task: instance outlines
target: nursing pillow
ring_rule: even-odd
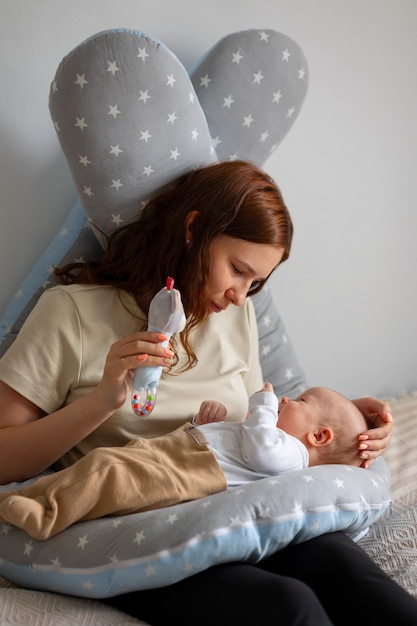
[[[308,67],[300,47],[288,37],[271,30],[248,30],[229,35],[216,44],[188,75],[175,55],[161,42],[150,36],[133,30],[113,30],[95,35],[70,52],[62,61],[50,88],[50,111],[60,143],[71,170],[80,198],[55,238],[16,293],[1,321],[1,351],[5,351],[44,289],[53,284],[50,266],[77,259],[98,258],[102,252],[102,234],[136,217],[146,199],[185,171],[223,159],[245,158],[261,166],[289,130],[299,112],[307,91]],[[108,597],[125,592],[168,585],[221,562],[240,561],[255,562],[293,542],[300,542],[323,533],[342,530],[357,538],[384,513],[390,501],[389,475],[385,462],[380,458],[368,470],[347,466],[319,466],[260,481],[200,500],[155,511],[78,523],[48,541],[40,542],[8,524],[0,522],[0,574],[23,586],[94,598]],[[278,394],[294,395],[307,384],[267,287],[253,298],[259,330],[261,362],[264,378],[272,382]],[[20,488],[17,483],[2,488]]]

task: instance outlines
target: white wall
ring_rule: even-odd
[[[310,88],[302,113],[274,156],[264,166],[279,182],[294,219],[296,231],[292,257],[273,277],[274,296],[310,382],[334,387],[350,396],[392,394],[417,388],[417,244],[417,170],[417,36],[417,2],[411,0],[212,0],[205,3],[189,0],[0,0],[0,314],[18,285],[53,236],[77,197],[50,120],[47,103],[50,82],[62,57],[85,38],[103,29],[125,27],[142,30],[160,39],[173,50],[188,68],[223,35],[246,28],[273,28],[292,37],[302,46],[310,65]]]

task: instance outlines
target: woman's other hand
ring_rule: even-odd
[[[376,398],[370,397],[365,397],[353,401],[363,414],[369,426],[368,430],[360,435],[358,446],[360,459],[363,459],[362,467],[368,468],[377,457],[384,453],[391,439],[393,426],[393,419],[391,414],[389,405],[385,402]]]

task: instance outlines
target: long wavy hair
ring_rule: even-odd
[[[123,226],[109,235],[104,255],[99,261],[69,264],[55,270],[58,281],[64,284],[76,283],[110,285],[127,291],[137,298],[151,298],[165,284],[167,276],[175,278],[175,286],[180,290],[188,324],[181,334],[181,341],[187,353],[190,368],[198,362],[189,341],[190,332],[207,317],[206,303],[203,297],[210,269],[210,251],[213,240],[221,234],[255,243],[272,245],[284,250],[281,263],[289,257],[293,233],[292,221],[278,186],[267,174],[249,162],[231,161],[218,163],[190,171],[149,200],[136,221]],[[185,222],[190,211],[199,211],[192,224],[192,245],[186,245]],[[258,292],[266,281],[261,281],[248,295]]]

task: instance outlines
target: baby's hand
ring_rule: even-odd
[[[263,387],[261,391],[274,392],[274,390],[272,384],[268,382],[265,382]]]
[[[194,423],[198,425],[214,422],[225,421],[227,414],[227,409],[222,403],[214,401],[203,401],[201,405],[198,413],[194,419]]]

